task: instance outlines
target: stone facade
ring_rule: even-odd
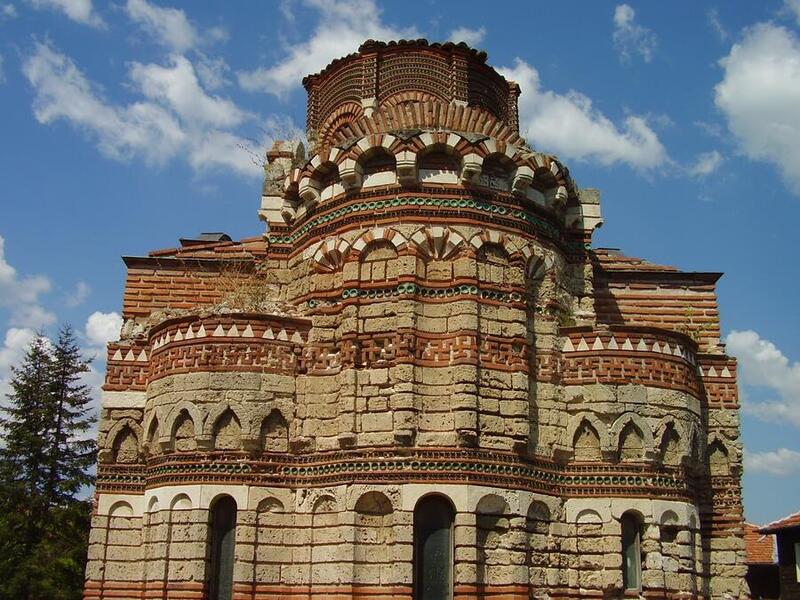
[[[486,65],[485,55],[461,45],[418,42],[372,43],[303,81],[309,93],[308,152],[298,143],[279,142],[268,152],[260,216],[267,225],[265,235],[234,242],[222,236],[182,241],[181,247],[128,258],[121,339],[109,345],[99,438],[98,480],[85,597],[199,599],[214,596],[210,512],[220,497],[232,497],[236,507],[232,596],[240,600],[283,598],[427,598],[413,566],[420,549],[419,503],[435,494],[453,509],[446,595],[456,598],[738,598],[747,596],[740,483],[741,454],[735,361],[720,344],[715,284],[720,274],[683,272],[591,246],[592,232],[602,224],[598,192],[577,187],[562,162],[528,146],[518,133],[517,88]],[[622,515],[636,518],[638,585],[623,585]]]

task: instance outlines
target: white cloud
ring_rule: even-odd
[[[715,104],[726,118],[729,130],[736,137],[740,151],[751,159],[771,162],[778,167],[786,183],[796,194],[800,194],[800,127],[800,41],[795,33],[785,28],[769,24],[759,24],[745,31],[743,39],[732,47],[729,54],[719,61],[724,70],[724,78],[715,88]]]
[[[64,303],[69,307],[77,307],[84,303],[88,298],[91,292],[90,286],[85,281],[79,281],[76,285],[75,289],[67,294],[64,299]]]
[[[767,473],[778,476],[786,476],[796,474],[800,474],[800,452],[785,448],[781,448],[776,451],[758,452],[752,453],[745,450],[744,457],[744,465],[745,469],[750,471]]]
[[[16,367],[20,365],[27,350],[36,335],[35,329],[27,328],[9,328],[6,332],[2,346],[0,346],[0,405],[6,405],[7,401],[6,395],[11,392],[9,383],[12,375],[11,370],[12,366]]]
[[[140,25],[143,29],[160,43],[176,52],[181,53],[185,52],[197,44],[199,37],[195,27],[191,24],[183,11],[178,9],[160,7],[143,0],[128,0],[125,9],[130,19]]]
[[[152,103],[136,103],[123,107],[114,106],[104,101],[91,84],[68,57],[55,51],[49,45],[38,43],[35,52],[23,62],[23,72],[35,91],[33,107],[36,119],[44,125],[63,119],[94,137],[101,151],[108,156],[121,160],[136,154],[142,155],[146,162],[158,164],[175,155],[186,142],[186,136],[176,119],[164,109]]]
[[[306,4],[318,10],[320,19],[316,27],[307,40],[287,47],[288,56],[276,65],[268,68],[259,68],[253,71],[237,73],[239,83],[245,90],[266,92],[282,97],[292,89],[300,85],[303,77],[318,72],[334,59],[356,51],[360,44],[369,39],[388,40],[418,36],[414,29],[397,29],[382,22],[381,11],[373,0],[305,0]]]
[[[718,9],[715,7],[708,10],[707,15],[707,20],[709,25],[721,41],[726,41],[729,37],[729,33],[721,21]]]
[[[762,420],[771,421],[787,422],[800,427],[800,363],[790,361],[772,342],[763,339],[754,331],[732,331],[726,338],[727,347],[731,354],[737,357],[741,379],[744,384],[765,387],[774,391],[778,397],[773,400],[764,400],[759,402],[747,401],[743,407],[746,412]]]
[[[94,140],[103,154],[117,160],[139,157],[148,164],[161,165],[173,159],[183,159],[198,172],[222,166],[244,175],[255,177],[261,176],[263,172],[255,166],[246,152],[234,150],[249,143],[229,128],[242,124],[250,116],[228,99],[207,94],[200,84],[191,62],[183,56],[172,56],[167,66],[133,63],[129,74],[135,90],[141,92],[143,99],[126,105],[118,105],[107,101],[71,60],[48,45],[39,43],[23,64],[23,72],[34,89],[34,113],[39,123],[48,124],[60,120],[67,121]],[[213,156],[218,149],[223,138],[229,154],[223,157]]]
[[[95,347],[104,347],[108,342],[118,340],[123,322],[122,316],[115,312],[105,313],[96,311],[89,316],[85,325],[85,334],[86,338],[91,345]]]
[[[518,57],[512,67],[498,69],[506,78],[517,82],[523,91],[520,97],[521,129],[533,144],[544,151],[557,153],[572,159],[607,165],[623,163],[640,170],[654,169],[669,160],[666,150],[644,116],[628,115],[619,127],[593,106],[592,100],[583,94],[573,91],[562,94],[542,89],[537,70]]]
[[[15,5],[10,3],[5,3],[0,6],[0,18],[7,19],[12,19],[17,17],[17,13]]]
[[[627,4],[621,4],[616,6],[613,17],[614,27],[612,38],[622,63],[630,63],[634,54],[638,54],[647,63],[651,62],[657,43],[656,36],[651,30],[640,25],[635,22],[635,10]]]
[[[131,78],[146,97],[167,106],[185,122],[197,125],[208,125],[218,127],[228,127],[240,124],[248,116],[229,100],[206,94],[201,87],[192,64],[188,59],[182,56],[172,56],[171,65],[166,67],[154,64],[143,65],[133,62],[130,73]]]
[[[796,20],[799,25],[800,23],[800,0],[784,0],[784,7]]]
[[[37,9],[51,9],[61,11],[70,19],[76,22],[98,28],[104,28],[106,25],[102,18],[93,11],[92,0],[28,0],[29,4]]]
[[[694,177],[705,177],[713,173],[721,166],[724,161],[724,158],[718,151],[714,150],[709,152],[701,153],[695,159],[694,164],[687,168],[687,172]]]
[[[20,327],[39,328],[55,322],[55,315],[41,307],[39,303],[39,296],[50,291],[51,285],[50,280],[43,276],[27,276],[20,279],[15,268],[8,263],[5,258],[5,239],[0,235],[0,307],[10,310],[10,324]]]
[[[205,88],[209,90],[214,91],[230,85],[230,80],[226,77],[230,72],[230,68],[226,62],[221,56],[213,59],[201,54],[199,59],[196,64],[196,68],[197,74]]]
[[[449,34],[448,39],[456,43],[460,42],[464,42],[470,46],[474,47],[482,43],[486,34],[486,28],[482,26],[477,29],[472,29],[465,27],[460,27],[454,30]]]

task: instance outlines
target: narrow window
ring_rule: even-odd
[[[210,595],[209,600],[232,600],[232,595],[237,507],[235,501],[230,496],[224,496],[212,505],[210,523],[211,540],[210,547]]]
[[[414,515],[414,600],[450,600],[452,596],[453,534],[454,512],[450,502],[441,496],[430,496],[423,499],[417,504]]]
[[[623,564],[623,585],[625,590],[636,590],[640,589],[641,583],[641,559],[640,550],[641,544],[640,523],[636,516],[630,513],[624,513],[621,518],[621,525]]]

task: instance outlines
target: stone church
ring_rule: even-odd
[[[181,239],[179,247],[124,258],[127,269],[120,340],[109,344],[99,437],[100,451],[84,599],[254,600],[317,598],[345,599],[746,598],[736,364],[721,345],[715,273],[681,271],[591,245],[593,232],[603,223],[598,191],[578,187],[564,164],[519,136],[518,87],[486,64],[486,55],[463,44],[371,41],[303,81],[308,94],[307,144],[279,140],[267,153],[260,213],[266,232],[237,242],[220,233]]]

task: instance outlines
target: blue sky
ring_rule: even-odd
[[[718,292],[728,351],[739,357],[742,386],[746,516],[761,523],[800,509],[800,358],[796,306],[800,292],[794,238],[800,217],[800,0],[662,3],[574,2],[511,2],[493,6],[482,2],[385,2],[338,0],[172,4],[135,0],[101,3],[90,0],[0,0],[0,392],[7,385],[8,367],[18,361],[35,328],[71,321],[90,355],[117,336],[124,272],[120,256],[176,245],[177,237],[222,230],[236,238],[262,233],[256,216],[260,185],[259,158],[273,138],[294,134],[304,125],[305,95],[299,81],[336,57],[354,51],[362,40],[413,37],[467,42],[488,51],[490,63],[521,84],[521,129],[534,148],[559,155],[581,186],[601,188],[605,223],[594,244],[689,270],[725,272]],[[100,350],[92,383],[101,381],[103,354]]]

